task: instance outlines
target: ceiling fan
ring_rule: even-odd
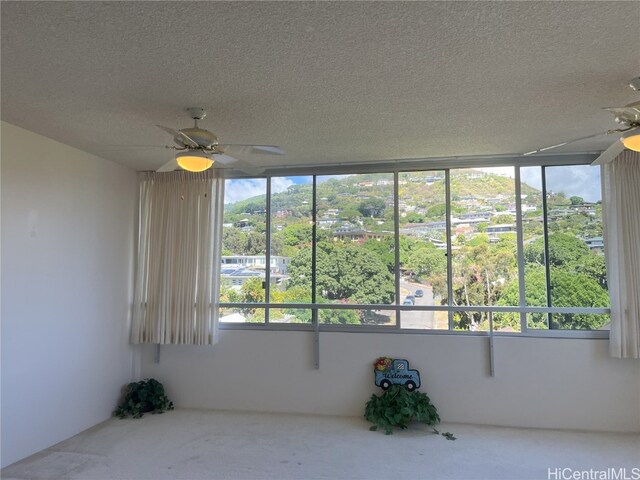
[[[219,144],[217,136],[211,132],[198,126],[198,121],[206,117],[207,113],[204,109],[195,107],[187,109],[194,122],[194,126],[177,130],[159,125],[155,125],[159,128],[173,136],[174,145],[164,147],[178,151],[174,158],[159,168],[158,172],[172,171],[179,167],[186,170],[195,172],[207,170],[216,162],[222,165],[236,164],[238,169],[250,174],[260,174],[264,169],[239,160],[226,153],[280,155],[284,155],[284,151],[279,147],[271,145]]]
[[[531,155],[567,145],[573,143],[604,135],[610,135],[616,133],[624,133],[619,139],[615,141],[592,162],[592,165],[599,165],[608,163],[612,161],[627,148],[628,149],[640,152],[640,101],[634,102],[622,107],[604,108],[615,115],[615,121],[620,127],[616,129],[612,129],[605,132],[593,134],[588,136],[578,138],[525,153],[523,155]],[[629,85],[634,91],[640,91],[640,76],[630,80]]]

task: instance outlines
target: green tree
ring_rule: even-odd
[[[240,292],[232,287],[232,282],[228,279],[223,279],[221,283],[220,292],[220,301],[230,303],[238,303],[243,301]]]
[[[360,212],[356,207],[352,205],[349,205],[342,209],[341,214],[344,219],[353,222],[360,218],[361,213]]]
[[[312,231],[311,226],[307,223],[295,223],[285,227],[282,232],[284,244],[288,246],[295,246],[310,245],[312,240]]]
[[[605,308],[609,306],[609,298],[607,292],[592,278],[583,274],[578,274],[556,267],[551,269],[550,281],[553,307],[582,307]],[[525,298],[527,306],[541,306],[546,305],[546,275],[545,268],[540,265],[526,268],[525,277]],[[601,328],[607,320],[605,316],[597,314],[552,314],[552,328],[561,329],[582,329],[591,330]],[[498,304],[503,305],[517,305],[519,300],[519,291],[517,282],[513,282],[505,288]],[[534,314],[529,316],[528,327],[533,328],[546,327],[546,314]],[[510,317],[519,323],[519,314],[499,314],[498,318]]]
[[[420,214],[414,212],[410,212],[405,218],[406,223],[422,223],[424,220],[424,216]]]
[[[584,256],[589,254],[589,249],[585,242],[581,240],[574,235],[565,233],[554,233],[549,236],[549,266],[561,266],[574,265],[582,260]],[[544,238],[542,237],[525,246],[524,252],[525,262],[544,265]]]
[[[490,224],[494,225],[503,224],[510,224],[514,222],[514,218],[512,215],[506,214],[499,214],[491,218],[491,220]]]
[[[285,252],[285,245],[283,236],[281,232],[273,232],[270,239],[271,243],[270,245],[271,251],[270,250],[271,255],[281,256],[282,255],[287,256]]]
[[[601,287],[608,290],[605,260],[604,255],[596,253],[591,253],[581,259],[581,261],[575,267],[576,272],[587,275],[596,280]]]
[[[248,232],[246,247],[243,253],[245,255],[264,255],[266,252],[266,237],[265,235],[255,231]]]
[[[371,197],[362,201],[358,206],[358,211],[365,217],[369,217],[378,218],[382,216],[385,210],[386,206],[385,200],[381,198],[375,197]]]
[[[246,201],[242,208],[244,213],[252,214],[261,213],[265,212],[265,196],[263,195],[261,196],[252,198]]]
[[[263,303],[265,300],[265,293],[263,285],[264,281],[263,281],[262,277],[252,277],[244,282],[240,290],[243,297],[243,302],[248,303]]]
[[[442,203],[443,204],[437,204],[430,207],[428,209],[426,213],[426,216],[433,219],[438,219],[444,217],[446,213],[446,205]]]
[[[459,249],[455,251],[452,264],[453,268],[453,304],[469,306],[480,305],[495,305],[501,297],[504,286],[517,279],[517,262],[515,252],[515,242],[511,235],[503,235],[498,243],[490,244],[487,235],[478,235],[467,243],[461,245]],[[485,314],[469,312],[458,312],[455,317],[457,329],[477,329],[485,319]]]
[[[316,255],[316,283],[318,295],[330,300],[349,300],[358,303],[384,304],[393,302],[395,291],[393,277],[384,262],[377,253],[354,244],[348,243],[323,241],[317,243]],[[302,248],[296,256],[291,261],[289,268],[291,274],[290,285],[295,286],[311,287],[310,267],[311,263],[311,248]]]
[[[446,273],[447,264],[446,259],[446,252],[439,249],[429,242],[422,242],[421,245],[413,250],[406,263],[406,268],[412,271],[420,278],[427,279],[433,276],[438,276]]]
[[[410,259],[413,252],[416,248],[421,242],[421,241],[411,237],[403,235],[401,235],[398,240],[399,246],[399,250],[400,264],[402,269],[406,269],[406,265],[407,265]]]
[[[365,242],[362,247],[376,254],[385,264],[389,272],[393,273],[395,269],[395,243],[393,237],[388,237],[379,241],[375,239],[371,239]]]
[[[234,227],[223,228],[222,238],[223,246],[223,255],[264,255],[266,252],[266,236],[262,233],[255,231],[246,232]],[[274,241],[272,238],[272,247],[274,247],[272,254],[277,255],[282,249],[282,241],[276,236]]]
[[[319,310],[319,322],[325,324],[362,324],[358,311],[349,309],[327,309],[325,310]]]
[[[300,248],[296,255],[292,258],[288,267],[289,280],[287,282],[286,287],[287,291],[293,287],[300,287],[306,291],[311,292],[312,282],[312,250],[311,246]]]
[[[224,228],[222,234],[223,255],[236,255],[244,253],[246,249],[247,239],[247,234],[234,227],[227,228]]]

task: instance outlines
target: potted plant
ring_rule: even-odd
[[[166,410],[173,410],[173,403],[168,398],[165,393],[163,385],[155,379],[151,378],[137,382],[133,382],[128,384],[125,389],[124,401],[119,405],[114,414],[120,418],[124,418],[130,415],[134,418],[139,418],[149,411],[153,414],[162,413]]]
[[[419,422],[431,426],[435,434],[440,434],[434,427],[440,422],[440,418],[435,407],[426,394],[416,390],[420,385],[419,371],[410,369],[407,361],[403,359],[393,359],[389,357],[379,357],[374,364],[375,384],[385,391],[379,396],[372,394],[365,408],[365,419],[374,424],[369,429],[375,431],[379,428],[384,430],[387,435],[393,433],[393,427],[406,429],[411,422]],[[450,441],[456,439],[449,431],[441,434]]]

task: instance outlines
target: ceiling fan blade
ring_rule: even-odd
[[[166,148],[165,146],[159,145],[143,145],[139,144],[133,145],[124,145],[114,144],[112,145],[101,145],[96,147],[96,150],[101,151],[114,150],[131,149],[146,148],[144,149],[153,148]]]
[[[545,147],[532,151],[524,153],[525,156],[531,155],[557,148],[573,143],[596,137],[610,133],[611,132],[603,132],[594,134],[587,136],[573,139],[568,141],[553,145]]]
[[[221,154],[223,155],[214,154],[214,168],[217,163],[221,165],[229,165],[233,164],[233,168],[243,172],[249,175],[257,175],[263,173],[265,170],[265,168],[256,166],[227,155]]]
[[[233,169],[238,170],[251,176],[256,176],[262,174],[265,170],[265,168],[251,165],[245,163],[239,162]]]
[[[179,167],[175,158],[172,158],[171,160],[166,163],[156,170],[158,172],[168,172],[173,171]]]
[[[249,175],[257,175],[262,174],[265,170],[265,168],[261,167],[254,166],[246,164],[242,164],[238,166],[238,170],[239,170]]]
[[[598,165],[602,165],[608,163],[612,161],[619,155],[623,152],[625,148],[621,141],[617,140],[605,150],[601,154],[601,155],[594,160],[591,165],[593,166]]]
[[[255,154],[278,155],[284,155],[285,153],[280,147],[273,145],[253,145],[231,144],[218,145],[222,150],[227,151],[234,152],[240,154]]]
[[[174,129],[160,125],[154,125],[157,127],[161,129],[167,133],[175,137],[178,137],[180,134],[180,132]]]
[[[197,148],[199,147],[199,144],[182,132],[171,128],[159,125],[155,125],[159,128],[173,136],[173,137],[181,140],[185,145]]]
[[[213,156],[214,162],[218,162],[218,163],[226,165],[238,162],[239,161],[235,158],[228,155],[222,154],[214,154]]]
[[[94,152],[99,155],[106,155],[119,153],[126,152],[138,152],[142,150],[157,149],[164,149],[169,148],[165,146],[151,145],[112,145],[110,146],[106,146],[95,148]]]
[[[633,104],[629,106],[621,107],[609,107],[603,109],[613,113],[617,117],[618,117],[626,122],[631,123],[635,122],[636,123],[640,122],[640,102],[637,104]]]
[[[254,145],[253,148],[255,150],[262,154],[281,155],[285,155],[285,153],[281,148],[277,146],[267,145]]]

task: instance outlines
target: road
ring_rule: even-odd
[[[401,311],[401,328],[426,329],[432,329],[437,328],[434,319],[434,311]],[[415,297],[415,305],[433,305],[433,295],[431,286],[401,280],[400,284],[401,300],[403,302],[407,295],[413,295],[418,288],[424,290],[424,297]]]

